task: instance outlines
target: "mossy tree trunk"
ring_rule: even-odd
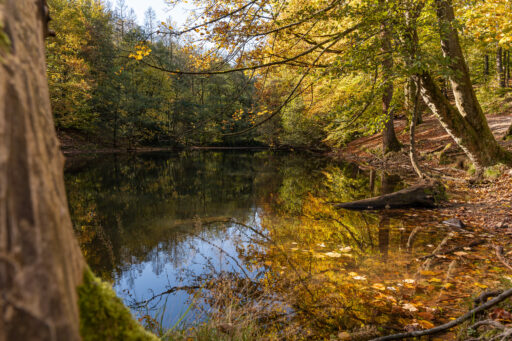
[[[56,135],[51,111],[46,74],[44,38],[51,33],[47,28],[48,12],[45,0],[0,0],[0,341],[69,341],[82,340],[157,341],[156,336],[147,332],[131,316],[130,312],[107,283],[102,282],[94,276],[86,265],[77,242],[74,237],[64,186],[63,167],[64,161]]]
[[[422,96],[425,102],[438,118],[448,132],[462,148],[471,159],[477,168],[490,166],[499,162],[512,164],[512,155],[501,148],[491,132],[484,114],[478,101],[470,79],[469,70],[462,52],[455,23],[454,11],[451,0],[435,0],[443,54],[447,58],[450,71],[449,78],[455,98],[457,110],[446,100],[429,74],[425,71],[420,77],[422,88]]]
[[[44,39],[47,32],[47,10],[44,0],[2,0],[0,4],[0,21],[10,43],[0,51],[0,291],[0,340],[79,340],[79,313],[77,287],[82,281],[85,264],[77,242],[74,237],[68,209],[63,178],[63,159],[55,133],[50,105],[46,74]]]
[[[498,162],[511,163],[512,161],[510,154],[500,147],[497,143],[493,135],[485,136],[478,130],[473,127],[446,98],[429,73],[425,72],[419,76],[421,84],[421,94],[423,99],[440,122],[443,127],[468,156],[475,165],[479,168],[492,165]]]

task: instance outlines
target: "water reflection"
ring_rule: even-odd
[[[406,248],[411,231],[417,226],[416,216],[408,218],[401,212],[389,211],[374,213],[334,210],[330,203],[349,201],[391,192],[404,185],[399,178],[374,171],[364,171],[354,164],[340,163],[306,154],[261,152],[194,152],[152,154],[131,156],[108,155],[72,158],[66,163],[66,183],[74,226],[85,256],[93,271],[112,283],[120,296],[139,313],[158,317],[165,326],[172,326],[186,312],[189,319],[197,319],[199,312],[209,308],[208,302],[198,300],[193,289],[214,291],[214,279],[233,275],[259,286],[260,302],[278,301],[286,314],[273,312],[271,316],[286,316],[288,332],[305,337],[315,329],[327,334],[368,323],[395,324],[403,315],[392,314],[391,295],[385,291],[387,286],[398,291],[397,281],[414,276],[415,269],[410,268],[411,251]],[[440,237],[426,229],[417,235],[423,245],[434,244]],[[422,222],[436,227],[437,218],[425,216]],[[375,282],[385,287],[383,292],[372,287]],[[416,251],[421,255],[430,252],[424,246]],[[195,302],[194,309],[187,311],[191,301]],[[230,291],[235,294],[240,286],[236,286]]]
[[[238,255],[233,241],[239,243],[244,237],[236,234],[227,219],[233,219],[254,226],[259,226],[258,215],[264,203],[272,202],[285,182],[289,205],[299,206],[304,195],[317,190],[323,175],[315,170],[324,168],[328,161],[310,156],[288,155],[265,152],[183,152],[178,154],[152,154],[132,156],[108,155],[69,158],[66,165],[66,183],[73,222],[83,251],[88,263],[94,271],[104,279],[113,282],[116,290],[126,301],[140,301],[171,287],[184,285],[182,280],[189,273],[200,274],[211,268],[241,271],[227,255]],[[178,293],[168,305],[171,324],[187,306],[188,293]]]

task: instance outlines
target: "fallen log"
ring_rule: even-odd
[[[339,208],[355,210],[368,210],[389,209],[408,208],[412,207],[423,208],[432,208],[445,198],[444,186],[439,182],[425,182],[406,188],[396,192],[375,197],[351,202],[335,204],[335,208]]]

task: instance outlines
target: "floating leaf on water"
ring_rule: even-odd
[[[410,284],[416,283],[415,282],[415,280],[413,279],[404,279],[403,282]]]
[[[409,311],[414,312],[418,311],[418,307],[417,309],[413,304],[407,303],[403,305],[402,304],[402,308]]]
[[[350,246],[344,247],[343,247],[338,250],[341,251],[343,253],[347,253],[352,251],[352,248]]]
[[[366,277],[364,276],[355,276],[351,278],[354,278],[352,279],[359,280],[366,280]]]
[[[442,281],[441,279],[437,278],[432,278],[428,280],[428,282],[437,283],[441,283]]]
[[[380,283],[376,283],[372,285],[373,288],[379,290],[383,291],[387,288],[382,284]]]

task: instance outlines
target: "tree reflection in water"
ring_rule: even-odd
[[[225,309],[228,304],[235,304],[246,313],[255,314],[262,325],[272,326],[267,332],[300,338],[313,334],[324,337],[345,330],[372,333],[361,326],[374,325],[389,329],[399,329],[406,325],[428,326],[447,317],[441,310],[430,311],[425,303],[440,297],[446,289],[433,276],[441,276],[441,270],[421,271],[415,259],[432,252],[429,245],[436,245],[445,235],[438,231],[442,218],[421,210],[370,212],[357,212],[333,209],[331,203],[349,201],[395,191],[404,185],[399,178],[383,173],[362,170],[353,164],[339,163],[309,155],[294,153],[283,154],[266,152],[190,152],[128,156],[115,155],[68,160],[66,172],[67,189],[75,228],[85,255],[92,269],[113,284],[120,296],[134,307],[145,307],[151,316],[160,315],[165,326],[173,325],[194,299],[194,310],[188,316],[191,320],[205,318],[201,313]]]

